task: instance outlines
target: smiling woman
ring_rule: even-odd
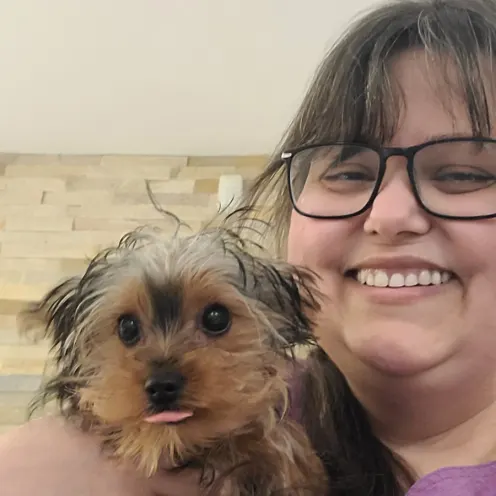
[[[327,301],[315,321],[321,348],[306,360],[302,374],[296,374],[292,410],[307,432],[328,473],[332,496],[493,496],[496,488],[496,173],[496,117],[494,57],[496,45],[496,3],[492,0],[400,0],[375,8],[355,22],[324,59],[288,133],[263,174],[254,183],[245,202],[259,205],[273,197],[269,235],[287,260],[308,267],[320,275],[319,287]],[[5,494],[52,496],[66,494],[66,474],[71,473],[73,484],[81,480],[97,481],[94,469],[101,467],[92,441],[50,421],[41,421],[11,434],[0,445],[0,477]],[[159,480],[164,495],[194,495],[198,485],[181,482],[172,473]],[[88,494],[108,496],[104,478],[123,488],[125,477],[136,478],[130,469],[122,479],[109,468]],[[116,494],[152,494],[144,488]],[[58,440],[58,451],[48,449]]]
[[[475,478],[487,477],[486,495],[492,494],[496,478],[496,437],[491,434],[496,411],[496,349],[495,308],[496,266],[493,255],[496,249],[496,149],[493,57],[496,40],[496,4],[491,0],[450,1],[399,1],[376,8],[356,22],[324,60],[301,108],[271,164],[252,189],[249,201],[262,203],[267,193],[280,192],[271,212],[276,246],[292,262],[310,267],[321,275],[321,289],[329,298],[317,325],[322,350],[308,361],[300,398],[303,421],[328,469],[336,495],[457,494],[463,480],[464,494],[475,494]]]

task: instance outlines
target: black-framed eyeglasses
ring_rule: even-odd
[[[387,161],[390,157],[399,156],[406,158],[406,168],[414,196],[421,207],[430,214],[442,218],[464,220],[486,219],[496,217],[496,139],[473,137],[454,137],[426,142],[419,145],[404,148],[390,147],[377,147],[355,143],[339,142],[305,146],[283,152],[280,159],[286,164],[288,186],[293,206],[298,213],[307,217],[329,219],[340,219],[359,215],[370,208],[380,190],[386,169]]]

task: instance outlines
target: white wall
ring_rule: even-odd
[[[0,0],[0,151],[34,153],[248,154],[270,152],[285,129],[319,60],[342,28],[355,13],[378,0],[165,0]]]

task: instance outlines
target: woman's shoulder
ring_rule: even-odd
[[[155,494],[180,494],[188,496],[197,494],[197,483],[192,485],[191,481],[174,479],[160,475],[152,479],[142,479],[133,468],[119,466],[108,459],[102,452],[98,441],[91,436],[83,433],[60,418],[54,417],[45,417],[27,423],[0,436],[0,475],[2,494],[21,496],[65,496],[70,493],[80,496],[145,496]]]
[[[451,467],[442,468],[420,479],[410,490],[406,496],[492,496],[495,494],[496,482],[496,462],[489,463],[473,466]]]

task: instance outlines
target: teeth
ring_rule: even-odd
[[[393,273],[389,279],[388,284],[386,284],[386,286],[393,287],[402,287],[406,285],[405,278],[402,274],[396,273],[394,275]]]
[[[381,287],[387,287],[389,282],[388,277],[386,273],[382,271],[377,271],[373,276],[371,273],[370,281],[372,282],[369,282],[369,275],[367,278],[367,285],[371,285]]]
[[[431,282],[431,275],[430,271],[424,270],[422,271],[421,271],[418,277],[418,283],[421,285],[425,286],[430,284]]]
[[[356,276],[357,281],[364,285],[378,287],[391,287],[396,288],[418,286],[438,285],[446,283],[452,278],[452,274],[446,271],[426,270],[391,273],[378,269],[361,269],[356,272]]]

